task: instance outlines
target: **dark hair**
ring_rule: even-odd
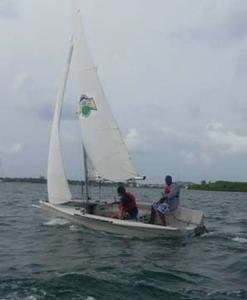
[[[117,192],[120,194],[124,194],[126,191],[124,187],[125,186],[120,186],[117,188]]]
[[[165,180],[168,185],[172,183],[172,176],[168,175],[165,177]]]

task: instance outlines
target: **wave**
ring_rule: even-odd
[[[39,298],[38,297],[34,295],[29,295],[31,296],[28,296],[20,300],[38,300]]]
[[[239,233],[235,233],[220,231],[212,231],[207,234],[202,235],[200,238],[204,239],[219,240],[233,241],[239,243],[247,243],[247,239],[245,235],[244,237],[243,234]]]
[[[32,207],[36,208],[41,209],[41,206],[33,204],[32,203]]]
[[[247,243],[247,238],[242,237],[238,236],[234,238],[232,238],[232,241],[240,243]]]
[[[143,272],[134,275],[135,278],[139,280],[142,279],[146,279],[159,281],[172,282],[182,282],[191,284],[195,285],[200,277],[200,275],[199,274],[195,274],[187,272],[178,271],[174,270],[159,271],[145,270],[141,271]]]
[[[82,231],[82,227],[78,226],[73,224],[74,225],[70,225],[69,229],[71,230],[69,231],[77,232],[81,232]]]
[[[70,223],[67,219],[58,218],[54,218],[48,221],[43,223],[43,226],[62,226],[66,225]]]
[[[156,282],[155,280],[151,281],[149,279],[135,280],[131,278],[127,281],[121,279],[121,276],[113,278],[101,277],[96,273],[92,274],[74,273],[67,273],[63,274],[54,274],[45,279],[35,279],[27,278],[0,281],[0,291],[1,299],[12,300],[35,300],[56,299],[63,300],[67,299],[82,300],[114,299],[118,300],[127,299],[141,299],[145,300],[154,299],[162,299],[191,300],[195,299],[208,300],[222,299],[227,300],[246,299],[247,293],[241,289],[232,290],[222,289],[214,289],[206,287],[199,287],[191,286],[187,288],[182,285],[176,284],[176,277],[174,284],[169,286],[166,280]]]
[[[186,289],[185,291],[186,293],[185,294],[189,295],[198,296],[198,298],[203,299],[213,300],[218,299],[222,299],[226,300],[230,299],[231,300],[242,299],[246,299],[246,295],[247,295],[246,291],[240,289],[238,290],[227,290],[221,289],[223,290],[213,290],[209,289],[205,288],[207,289],[200,289],[202,290],[196,289]]]

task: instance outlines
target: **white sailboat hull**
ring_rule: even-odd
[[[195,236],[195,232],[198,227],[203,226],[203,216],[202,212],[184,208],[180,208],[176,215],[181,215],[184,210],[184,216],[183,214],[184,221],[180,220],[174,215],[168,217],[168,224],[170,225],[165,227],[155,223],[154,225],[141,222],[124,220],[117,219],[110,217],[101,216],[93,214],[84,213],[78,206],[64,205],[54,205],[48,202],[41,201],[41,207],[46,211],[57,217],[60,217],[68,219],[74,223],[95,230],[132,238],[132,237],[144,239],[159,238],[178,238],[190,236]],[[139,204],[139,210],[141,214],[145,210],[150,210],[150,204]],[[188,214],[194,214],[194,219],[198,219],[196,223],[192,223],[193,219],[193,216]],[[172,227],[169,223],[173,223]]]

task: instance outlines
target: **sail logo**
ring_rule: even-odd
[[[90,98],[86,95],[82,95],[80,98],[79,107],[80,114],[84,117],[89,117],[89,114],[90,116],[92,110],[97,110],[97,107],[94,98]]]

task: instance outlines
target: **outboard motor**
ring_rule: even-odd
[[[199,226],[195,228],[195,235],[196,237],[200,236],[205,233],[208,233],[208,231],[205,225],[199,225]]]

